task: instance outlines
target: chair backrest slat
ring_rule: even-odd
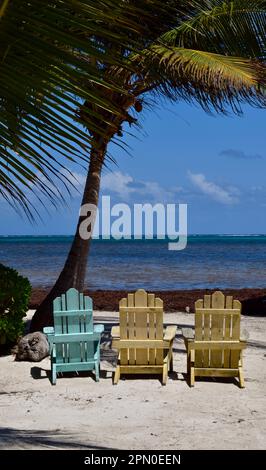
[[[154,311],[150,311],[149,314],[149,339],[156,339],[156,315]],[[149,364],[151,365],[155,365],[156,363],[156,353],[158,350],[151,348],[153,349],[149,349]],[[148,293],[148,307],[153,309],[155,306],[155,294],[150,293],[149,295]]]
[[[134,340],[135,338],[135,313],[136,312],[132,311],[128,314],[128,338]],[[128,360],[129,365],[133,365],[136,364],[136,349],[131,348],[127,350],[124,356],[125,364]],[[128,307],[134,307],[134,295],[133,293],[129,293],[127,297],[127,302],[125,298],[124,300]]]
[[[135,310],[135,335],[136,339],[148,340],[148,332],[149,322],[147,310],[148,304],[147,292],[143,290],[138,290],[135,294],[135,307],[137,307]],[[148,364],[148,349],[136,349],[136,364],[144,364],[142,365]]]
[[[120,335],[121,339],[128,339],[128,319],[127,312],[124,308],[122,311],[122,308],[127,306],[127,300],[128,299],[124,298],[119,301],[120,314]],[[128,360],[128,349],[121,349],[120,352],[120,358],[121,364],[127,364]]]

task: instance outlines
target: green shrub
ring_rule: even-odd
[[[1,264],[0,265],[0,344],[15,342],[17,339],[23,332],[24,325],[22,320],[26,313],[31,292],[31,286],[29,280],[19,275],[17,271]]]

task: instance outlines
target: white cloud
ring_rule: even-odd
[[[130,194],[128,193],[134,192],[134,188],[131,188],[129,184],[133,182],[133,178],[129,175],[125,174],[119,171],[115,171],[117,172],[108,173],[102,176],[101,185],[101,189],[104,191],[111,191],[116,193],[122,197],[126,197]]]
[[[178,187],[166,189],[161,186],[157,181],[148,181],[136,180],[132,177],[119,171],[114,172],[103,175],[101,185],[102,192],[111,192],[116,194],[125,200],[132,199],[140,196],[144,199],[147,198],[156,202],[170,202],[176,200],[176,194],[181,192],[182,188]]]
[[[223,188],[220,186],[212,182],[207,180],[204,174],[194,174],[189,171],[188,176],[193,185],[199,189],[202,193],[208,195],[213,199],[221,203],[226,204],[234,204],[238,202],[238,198],[234,195],[237,193],[237,189],[232,187],[228,189]]]
[[[233,158],[238,159],[253,159],[251,160],[257,159],[261,159],[263,158],[262,155],[258,154],[246,154],[244,151],[235,149],[226,149],[222,151],[221,151],[219,155]]]

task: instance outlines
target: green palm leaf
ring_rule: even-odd
[[[169,45],[177,45],[182,47],[195,48],[218,53],[253,58],[265,58],[266,48],[265,50],[266,38],[265,32],[266,16],[266,0],[214,0],[210,1],[206,0],[189,2],[193,5],[193,15],[185,13],[182,22],[176,27],[161,36],[162,42]]]
[[[197,101],[205,110],[210,111],[214,108],[218,112],[226,112],[227,106],[231,106],[235,112],[241,112],[239,105],[242,101],[255,105],[262,106],[266,104],[265,96],[260,89],[265,86],[266,80],[265,68],[259,64],[243,58],[231,57],[204,51],[187,49],[171,46],[155,45],[142,52],[142,56],[134,56],[139,68],[146,71],[143,92],[147,89],[165,94],[171,99],[181,98]]]

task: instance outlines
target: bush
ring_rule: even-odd
[[[17,271],[1,264],[0,265],[0,344],[11,343],[15,342],[17,339],[23,332],[24,325],[22,320],[26,313],[31,292],[31,286],[29,280],[19,275]]]

